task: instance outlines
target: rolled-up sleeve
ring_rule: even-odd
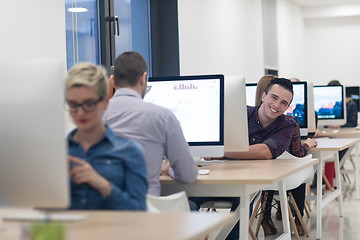
[[[281,154],[289,148],[291,141],[296,125],[293,122],[292,124],[288,123],[281,131],[276,132],[275,134],[271,135],[271,137],[265,140],[264,139],[264,143],[268,146],[272,154],[272,158],[274,159],[281,155]]]

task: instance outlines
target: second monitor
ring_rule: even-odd
[[[148,91],[145,96],[144,100],[170,109],[176,116],[180,123],[186,140],[190,146],[193,157],[202,157],[207,156],[222,157],[224,153],[224,75],[199,75],[197,76],[153,77],[149,78],[148,87]]]

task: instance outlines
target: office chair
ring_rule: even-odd
[[[302,183],[311,182],[314,175],[314,167],[309,167],[295,174],[285,178],[284,182],[286,187],[286,190],[290,190],[295,188],[301,185]],[[291,193],[288,193],[289,197],[289,202],[288,207],[290,224],[293,229],[295,233],[296,239],[300,239],[299,234],[297,230],[292,212],[290,206],[293,206],[298,218],[306,236],[308,237],[309,235],[308,229],[306,227],[302,217],[299,211],[295,201]],[[255,236],[259,235],[258,234],[263,215],[262,214],[265,207],[265,200],[259,209],[261,199],[259,199],[255,207],[253,215],[257,213],[260,209],[260,216],[258,222],[257,228],[256,229]],[[302,158],[296,157],[285,151],[282,155],[276,159],[311,159],[312,155],[310,154]],[[278,191],[278,184],[267,185],[263,191],[268,191],[272,190],[274,191]],[[248,226],[251,228],[251,225]]]

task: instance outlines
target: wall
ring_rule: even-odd
[[[246,77],[247,82],[257,82],[264,73],[264,59],[262,27],[262,17],[261,0],[229,0],[225,1],[215,0],[178,0],[179,32],[179,44],[180,72],[182,75],[191,74],[199,74],[222,73],[230,75],[241,75]]]
[[[316,79],[316,81],[322,84],[326,84],[333,79],[337,79],[344,85],[360,85],[360,70],[359,66],[360,60],[360,16],[356,16],[352,17],[320,18],[306,20],[305,43],[305,76],[309,79]]]
[[[286,77],[296,77],[314,82],[314,84],[326,84],[333,79],[338,79],[343,85],[360,85],[360,69],[358,65],[360,58],[360,44],[360,5],[342,6],[302,7],[288,0],[278,0],[278,30],[279,64],[279,75]]]
[[[304,22],[302,18],[301,8],[296,4],[288,0],[277,0],[277,8],[278,16],[277,20],[278,30],[278,40],[279,72],[279,76],[288,78],[295,77],[301,79],[307,80],[304,71],[304,29]]]

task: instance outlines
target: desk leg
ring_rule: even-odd
[[[357,143],[355,147],[355,179],[356,195],[356,199],[359,200],[360,198],[359,190],[360,186],[358,185],[360,185],[359,181],[360,181],[359,173],[360,169],[360,164],[359,147],[360,143]]]
[[[284,181],[282,180],[278,182],[279,193],[281,209],[282,209],[281,214],[282,212],[283,233],[284,232],[282,237],[284,237],[284,239],[291,239],[291,233],[289,219],[289,214],[287,210],[285,209],[288,209],[288,204],[286,191]]]
[[[340,191],[340,194],[338,198],[339,212],[339,216],[342,217],[343,215],[343,202],[342,191],[341,180],[340,165],[338,152],[335,152],[334,156],[335,162],[335,172],[336,176],[335,181],[335,185],[337,186],[337,190]]]
[[[321,157],[322,157],[320,152],[319,162],[320,161],[317,165],[317,187],[316,206],[316,215],[317,213],[316,220],[316,239],[321,239],[322,227],[322,183],[323,167],[323,163]]]
[[[249,234],[249,230],[248,232],[249,226],[249,211],[250,196],[248,195],[244,196],[246,197],[241,197],[240,200],[240,239],[248,240]]]

